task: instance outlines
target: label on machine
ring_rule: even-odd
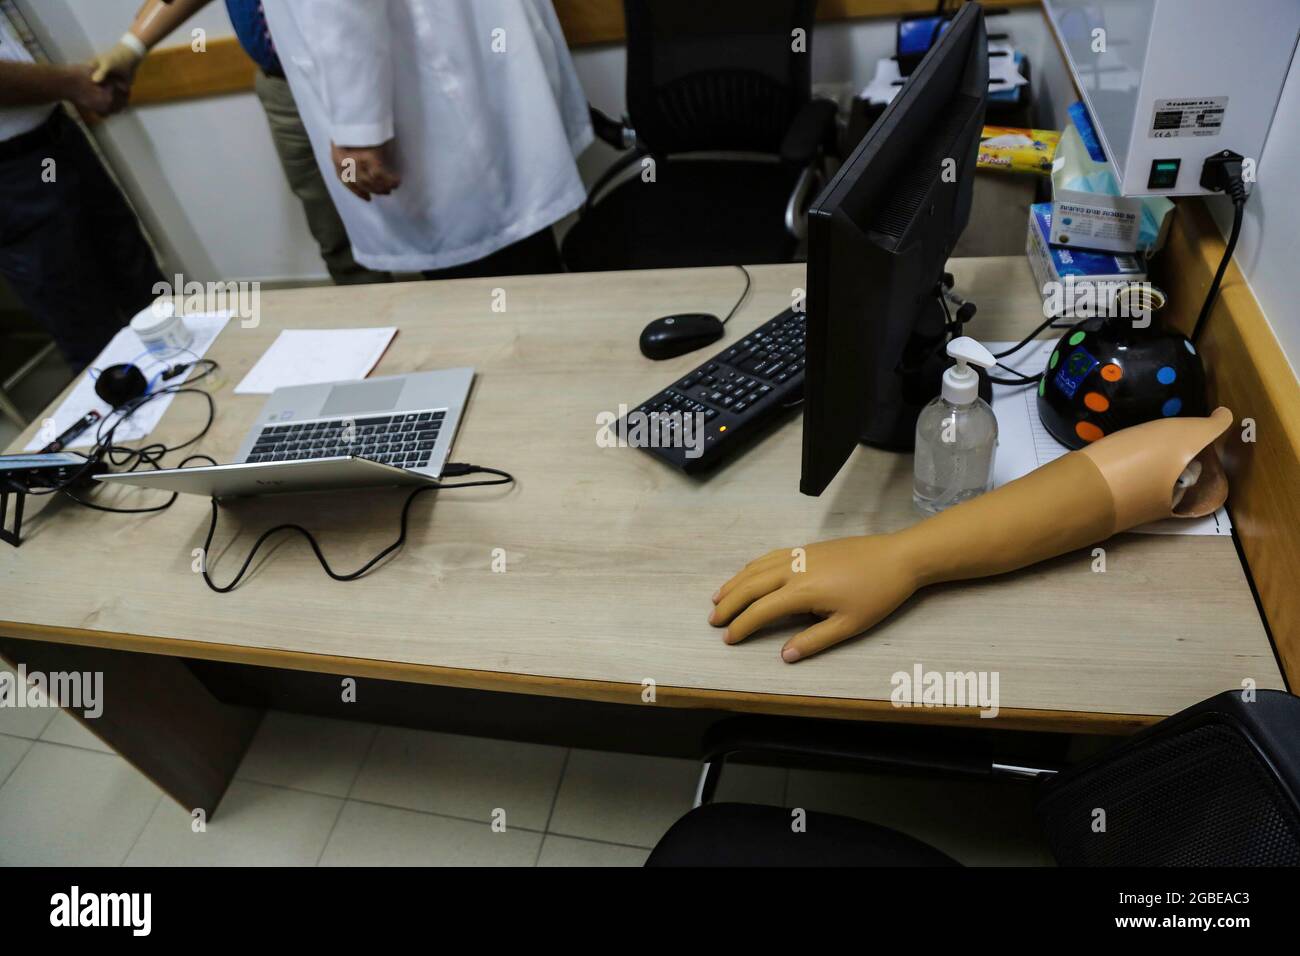
[[[1182,136],[1213,136],[1220,133],[1229,97],[1210,97],[1204,98],[1161,99],[1155,101],[1152,123],[1149,133],[1149,138],[1170,138]]]

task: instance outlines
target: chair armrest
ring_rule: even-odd
[[[781,157],[783,161],[798,168],[804,167],[813,162],[820,150],[831,150],[835,141],[835,123],[838,107],[832,100],[816,98],[806,103],[797,115],[787,132],[781,146]]]
[[[626,150],[635,145],[636,140],[635,131],[622,121],[616,120],[597,108],[589,105],[589,111],[594,132],[597,137],[612,147],[619,150]]]

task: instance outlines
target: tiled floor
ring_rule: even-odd
[[[691,805],[699,767],[692,761],[595,752],[377,726],[269,712],[213,822],[195,820],[68,716],[50,710],[0,708],[0,865],[398,865],[639,866],[662,833]],[[1028,793],[1016,785],[876,777],[737,766],[725,773],[719,798],[835,811],[888,824],[927,840],[966,863],[1027,864],[1050,862],[1030,821]]]

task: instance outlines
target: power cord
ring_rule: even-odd
[[[86,500],[70,490],[82,481],[93,466],[103,460],[133,472],[144,466],[160,470],[163,456],[198,443],[210,431],[215,419],[215,401],[210,393],[191,385],[213,374],[219,367],[214,360],[202,359],[195,362],[171,367],[162,374],[161,379],[168,382],[199,364],[206,366],[200,373],[186,382],[152,391],[117,408],[101,421],[95,435],[95,443],[85,465],[57,486],[27,492],[34,495],[61,494],[82,507],[106,513],[139,515],[165,511],[173,505],[180,495],[175,491],[160,505],[142,508],[117,508]],[[487,473],[495,478],[447,484],[440,480],[414,489],[403,504],[398,538],[355,571],[341,574],[332,569],[312,532],[296,524],[282,524],[268,530],[258,538],[232,581],[223,587],[212,580],[204,561],[202,576],[208,587],[218,593],[228,593],[236,588],[245,576],[258,551],[269,538],[282,531],[293,531],[306,539],[325,572],[332,579],[344,582],[358,579],[403,546],[407,537],[410,511],[416,498],[427,491],[511,484],[516,479],[507,472],[490,467],[450,462],[443,469],[442,478],[455,478]],[[117,429],[148,403],[165,395],[178,395],[187,393],[202,395],[208,404],[207,420],[197,434],[176,446],[154,441],[138,449],[117,445],[114,440]],[[210,524],[204,543],[204,556],[208,554],[215,534],[218,516],[218,502],[214,497]],[[185,457],[177,466],[182,468],[195,461],[219,464],[205,453]],[[749,287],[749,274],[746,269],[746,295]]]
[[[1243,172],[1244,157],[1228,149],[1206,159],[1202,169],[1200,184],[1203,188],[1226,193],[1233,203],[1233,222],[1224,252],[1190,336],[1194,344],[1198,342],[1218,294],[1221,283],[1238,241],[1243,223],[1245,202],[1247,196]]]
[[[744,274],[746,282],[742,293],[726,316],[721,321],[724,326],[737,313],[749,294],[752,284],[752,277],[748,269],[743,265],[737,264],[736,267]]]
[[[151,513],[164,510],[172,505],[178,496],[174,493],[160,506],[138,509],[120,509],[89,502],[72,493],[71,489],[82,483],[95,465],[104,460],[113,465],[133,472],[146,465],[160,471],[163,456],[196,444],[208,433],[215,419],[215,401],[208,392],[191,386],[213,374],[220,367],[214,360],[202,359],[169,369],[173,378],[198,365],[205,366],[200,373],[187,381],[150,392],[115,409],[99,422],[95,435],[95,443],[88,456],[86,463],[64,481],[46,488],[27,491],[32,496],[62,494],[82,506],[108,513],[134,514]],[[188,393],[201,395],[207,402],[207,419],[201,430],[191,438],[177,445],[171,446],[155,441],[137,449],[115,444],[116,430],[148,403],[166,395],[174,396]],[[180,466],[197,459],[212,460],[206,456],[196,455],[184,460]]]
[[[401,510],[398,538],[353,572],[339,573],[331,567],[314,535],[302,526],[294,523],[282,524],[269,529],[260,535],[232,580],[227,585],[218,585],[209,574],[206,557],[210,552],[218,521],[218,500],[211,499],[212,515],[203,547],[202,577],[206,585],[213,591],[220,594],[231,592],[240,584],[256,555],[266,541],[279,532],[291,531],[305,538],[325,573],[334,581],[347,582],[359,579],[404,545],[408,532],[409,514],[416,499],[427,491],[512,484],[516,479],[507,472],[489,467],[458,463],[448,463],[443,470],[443,477],[459,477],[475,474],[487,474],[498,476],[491,479],[449,484],[439,481],[414,489],[406,499]]]

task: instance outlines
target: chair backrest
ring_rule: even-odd
[[[699,151],[777,152],[796,114],[811,97],[811,37],[816,0],[625,0],[627,39],[627,102],[629,118],[640,140],[650,151],[661,155]],[[802,29],[803,51],[796,50],[796,31]]]
[[[1037,812],[1059,864],[1111,866],[1300,865],[1300,699],[1280,691],[1264,691],[1248,702],[1239,690],[1221,694],[1167,719],[1090,762],[1061,774],[1046,785]]]

